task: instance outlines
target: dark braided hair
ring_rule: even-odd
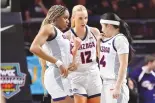
[[[55,5],[51,7],[48,12],[45,18],[42,23],[42,26],[48,24],[53,23],[56,19],[57,18],[63,15],[65,11],[65,10],[69,10],[67,8],[61,5]]]

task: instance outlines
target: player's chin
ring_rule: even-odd
[[[69,27],[66,26],[62,28],[63,31],[67,29]]]
[[[68,29],[70,27],[67,25],[66,24],[64,30]]]

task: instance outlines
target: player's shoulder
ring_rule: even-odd
[[[70,40],[72,32],[71,33],[71,29],[67,30],[65,33],[64,31],[64,35],[66,35],[67,39],[69,39]]]
[[[55,33],[54,28],[54,26],[50,24],[46,24],[46,25],[41,26],[40,31],[41,31],[46,34],[54,34]]]
[[[94,27],[90,27],[89,25],[90,30],[95,33],[98,32],[99,33],[100,32],[98,28]]]
[[[117,34],[115,38],[115,41],[120,42],[128,42],[128,41],[125,35],[123,34]]]
[[[50,30],[54,29],[54,26],[50,24],[47,24],[40,27],[45,30]]]
[[[88,27],[90,28],[90,32],[93,33],[93,34],[97,39],[99,35],[100,37],[100,31],[95,27]]]

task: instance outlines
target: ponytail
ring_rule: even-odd
[[[130,27],[129,26],[125,21],[121,20],[120,21],[120,25],[119,30],[120,28],[120,33],[123,33],[127,38],[129,43],[133,42],[132,41],[132,39],[130,31]]]
[[[120,19],[120,23],[119,30],[120,28],[120,33],[123,33],[126,37],[128,39],[129,45],[129,60],[128,58],[129,64],[130,62],[134,56],[135,55],[135,51],[132,46],[132,39],[130,31],[130,27],[129,26],[125,21],[121,20]]]

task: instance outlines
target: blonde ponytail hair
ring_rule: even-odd
[[[74,22],[73,17],[77,11],[81,11],[88,10],[84,7],[86,6],[81,5],[77,5],[73,7],[72,12],[71,22],[71,26],[72,28],[75,27],[75,20]]]

